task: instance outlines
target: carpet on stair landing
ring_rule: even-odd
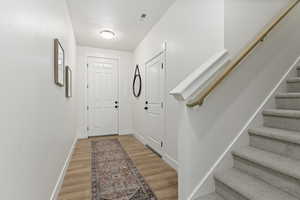
[[[92,200],[158,200],[140,173],[126,152],[123,148],[118,139],[109,139],[105,140],[91,141],[92,147]]]

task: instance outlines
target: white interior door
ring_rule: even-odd
[[[89,58],[88,61],[88,126],[88,136],[101,136],[105,135],[118,134],[118,111],[119,107],[118,92],[118,64],[117,60],[112,59],[100,58]]]
[[[145,110],[146,116],[144,121],[146,129],[145,131],[148,143],[149,146],[160,154],[162,155],[162,151],[164,135],[164,91],[165,93],[164,86],[164,70],[165,72],[164,65],[164,54],[160,54],[160,55],[154,58],[150,61],[146,63],[145,68],[146,75],[145,100]]]

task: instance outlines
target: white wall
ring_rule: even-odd
[[[1,134],[0,149],[0,199],[19,200],[34,200],[49,199],[56,183],[75,137],[74,110],[75,97],[71,99],[65,99],[65,89],[54,85],[53,70],[53,38],[59,38],[66,52],[66,63],[72,67],[74,75],[76,75],[75,63],[76,59],[76,46],[65,0],[28,0],[24,1],[12,0],[1,2],[0,13],[0,39],[1,49],[0,70],[1,112],[0,117],[1,123],[0,130]]]
[[[131,82],[129,83],[130,76],[129,72],[133,64],[132,58],[133,54],[131,52],[123,51],[119,51],[86,47],[80,47],[80,45],[77,49],[77,64],[78,80],[77,84],[79,100],[78,98],[78,120],[77,129],[79,137],[84,138],[88,136],[86,131],[87,123],[87,109],[86,111],[87,101],[86,89],[87,81],[87,57],[96,57],[117,58],[119,62],[119,126],[119,134],[133,134],[132,109],[132,104],[130,96],[131,92]]]
[[[179,191],[180,199],[186,200],[192,192],[239,132],[269,92],[299,54],[298,44],[292,42],[296,37],[298,33],[289,34],[292,28],[287,26],[280,29],[269,44],[276,43],[272,45],[268,45],[256,51],[259,57],[249,58],[249,63],[244,63],[242,67],[231,74],[207,99],[201,108],[188,109],[183,102],[178,102],[170,96],[167,97],[166,144],[166,154],[175,160],[179,160]],[[144,63],[161,49],[163,42],[167,41],[167,92],[172,89],[191,72],[215,53],[224,48],[228,49],[232,57],[236,56],[262,29],[267,24],[278,14],[280,10],[286,7],[289,1],[280,0],[270,1],[266,0],[260,1],[240,1],[234,0],[216,1],[177,0],[136,49],[134,53],[134,62],[142,67],[142,74],[144,80]],[[134,99],[134,127],[139,135],[143,135],[144,124],[143,119],[144,93],[139,99]],[[279,33],[285,35],[285,41],[279,37]],[[296,18],[292,18],[290,22],[295,23]]]
[[[224,45],[224,26],[224,13],[223,0],[208,0],[204,1],[194,0],[177,0],[169,9],[157,24],[153,28],[136,49],[134,53],[134,62],[141,66],[142,79],[144,80],[144,63],[156,53],[161,51],[163,42],[167,41],[166,88],[166,133],[165,150],[168,157],[175,161],[178,161],[178,134],[186,132],[183,127],[186,125],[188,119],[184,116],[185,108],[182,104],[177,102],[174,98],[167,94],[172,89],[182,80],[197,67],[207,60],[210,56],[223,49]],[[134,127],[140,135],[144,134],[143,129],[152,127],[144,127],[143,123],[144,113],[144,87],[143,93],[139,99],[134,99]],[[190,184],[180,178],[180,194],[185,184]],[[195,130],[190,132],[192,134],[199,130]],[[132,67],[132,75],[134,69]]]
[[[247,122],[280,79],[300,54],[299,25],[300,11],[299,6],[297,10],[268,36],[264,42],[259,45],[251,56],[239,66],[239,68],[230,74],[206,99],[203,105],[200,107],[192,109],[187,108],[183,118],[185,121],[180,133],[179,159],[183,169],[184,189],[186,196],[181,199],[187,199],[192,190],[197,197],[197,191],[193,191],[226,149],[240,132]],[[232,16],[238,13],[246,18],[256,18],[250,32],[244,33],[243,28],[245,23],[235,23],[230,25],[235,27],[231,33],[232,35],[225,34],[225,47],[230,49],[233,56],[242,49],[247,42],[254,38],[256,34],[260,31],[255,25],[260,21],[260,25],[269,23],[268,19],[272,19],[271,12],[275,17],[280,9],[278,6],[278,1],[253,1],[253,5],[237,9],[233,9],[229,11],[225,8],[225,13],[230,11]],[[257,12],[248,8],[259,7],[260,2],[264,9]],[[285,7],[288,2],[282,1],[280,6]],[[228,4],[230,1],[225,1],[225,7],[230,7]],[[225,32],[228,26],[225,20]],[[255,125],[261,125],[261,120]],[[240,41],[240,45],[237,44],[236,41]],[[270,6],[263,6],[267,3]],[[267,13],[269,18],[265,18]],[[235,4],[237,1],[230,2]],[[272,9],[277,6],[277,9]]]
[[[244,48],[247,44],[255,39],[258,34],[262,31],[264,27],[268,24],[285,8],[294,0],[237,0],[236,0],[225,0],[224,8],[225,12],[224,18],[225,22],[225,47],[230,53],[233,57]]]

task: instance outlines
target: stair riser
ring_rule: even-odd
[[[300,119],[296,118],[278,117],[276,116],[264,115],[264,126],[274,128],[284,129],[289,130],[296,131],[300,131]]]
[[[300,82],[294,82],[290,83],[287,83],[287,91],[290,92],[300,92]]]
[[[218,194],[224,198],[224,199],[229,200],[251,200],[241,195],[234,190],[229,187],[221,182],[217,180],[215,180],[216,192]]]
[[[300,161],[300,145],[292,143],[274,139],[258,136],[254,135],[250,135],[250,146],[263,150],[271,152],[288,157],[295,159],[299,159]]]
[[[234,156],[234,167],[249,174],[261,179],[262,180],[276,187],[280,188],[280,189],[289,193],[299,198],[300,198],[300,180],[298,180],[294,178],[280,173],[268,168],[266,168],[257,164],[241,158]]]
[[[276,103],[277,109],[281,109],[296,110],[300,110],[300,99],[298,98],[276,98]]]

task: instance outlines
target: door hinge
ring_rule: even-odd
[[[87,85],[87,88],[89,88],[89,85]]]
[[[161,103],[161,108],[165,107],[164,106],[164,103],[162,101]]]
[[[89,110],[89,106],[87,106],[87,110]]]
[[[161,140],[161,147],[163,147],[163,142]]]
[[[87,64],[87,67],[89,67],[89,64]]]
[[[164,63],[162,63],[161,66],[162,69],[164,69]]]
[[[88,126],[87,129],[88,132],[90,130]]]

